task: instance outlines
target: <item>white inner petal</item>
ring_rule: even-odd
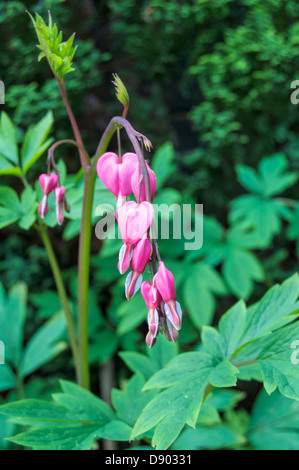
[[[124,243],[120,249],[119,254],[119,269],[121,274],[123,274],[122,267],[123,262],[126,250],[126,246]]]
[[[175,324],[174,326],[172,315],[169,307],[166,302],[165,304],[164,302],[164,308],[167,319],[171,322],[171,323],[175,328]]]
[[[182,322],[182,310],[179,302],[177,300],[176,303],[176,309],[181,322]]]
[[[131,280],[132,275],[132,271],[130,271],[127,276],[126,278],[125,285],[125,292],[126,298],[128,298],[127,296],[127,292],[129,285],[129,284]]]
[[[135,284],[134,292],[133,297],[140,288],[142,281],[143,277],[142,274],[140,274]]]

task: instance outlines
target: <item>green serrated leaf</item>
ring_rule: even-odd
[[[25,175],[28,170],[47,149],[50,145],[54,139],[46,139],[49,133],[54,121],[53,114],[50,110],[41,121],[34,125],[29,128],[25,135],[23,143],[21,150],[21,164]]]

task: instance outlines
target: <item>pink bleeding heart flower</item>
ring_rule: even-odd
[[[65,191],[66,191],[64,186],[59,186],[54,189],[55,200],[56,206],[56,218],[59,225],[63,223],[64,218],[63,209],[64,205]]]
[[[136,154],[128,152],[123,155],[121,159],[113,152],[107,152],[100,157],[97,164],[97,172],[99,177],[107,188],[111,192],[116,196],[118,209],[120,208],[124,202],[124,198],[132,193],[131,179],[133,174],[138,166],[138,159]]]
[[[165,313],[166,317],[175,328],[175,329],[179,330],[181,326],[182,315],[182,311],[179,302],[176,301],[175,283],[173,275],[165,266],[165,264],[160,260],[158,270],[154,278],[154,284],[158,290],[165,304],[164,305]]]
[[[133,247],[144,235],[149,228],[153,220],[154,214],[153,205],[145,201],[138,205],[135,201],[129,201],[122,206],[118,213],[118,223],[124,245],[120,248],[119,256],[118,269],[122,275],[128,268],[130,264],[130,258]]]
[[[39,183],[40,183],[43,194],[42,200],[41,201],[39,205],[38,211],[41,217],[42,218],[43,218],[47,215],[48,211],[48,202],[47,198],[48,196],[54,189],[57,185],[58,181],[58,176],[54,173],[53,173],[49,175],[47,174],[41,174],[39,177]]]
[[[158,334],[159,330],[159,317],[158,308],[162,300],[158,290],[157,290],[155,286],[148,282],[144,281],[141,286],[141,293],[144,299],[148,309],[148,324],[149,328],[148,341],[156,338]],[[146,341],[150,348],[154,343],[150,346],[147,340]]]
[[[168,319],[167,317],[166,319],[166,326],[167,330],[166,332],[168,340],[174,343],[177,341],[178,337],[178,331],[172,324]]]
[[[137,201],[140,193],[140,202],[146,201],[146,197],[145,184],[144,178],[141,178],[141,174],[139,164],[138,166],[133,174],[131,181],[132,189],[134,195]],[[155,193],[156,187],[156,178],[155,174],[151,169],[147,163],[146,162],[146,166],[148,171],[150,185],[151,201],[153,201]],[[140,183],[141,185],[141,190],[140,187]]]
[[[168,340],[174,343],[177,341],[178,337],[178,331],[169,320],[165,315],[165,305],[163,301],[162,301],[160,305],[160,309],[162,314],[160,316],[160,323],[159,328],[162,333],[164,333]]]
[[[39,181],[44,195],[49,195],[54,189],[57,185],[58,181],[58,177],[56,173],[53,173],[49,175],[47,174],[41,174],[39,177]]]
[[[133,297],[140,287],[142,280],[142,275],[149,260],[152,252],[152,246],[149,238],[147,234],[135,245],[133,249],[132,258],[132,271],[128,275],[126,279],[125,288],[126,296],[129,301]]]
[[[150,227],[154,217],[154,210],[152,204],[146,201],[139,204],[133,201],[129,201],[123,205],[119,211],[118,216],[118,222],[123,242],[126,244],[134,245],[140,240]]]

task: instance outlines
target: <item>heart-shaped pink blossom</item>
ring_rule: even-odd
[[[58,177],[57,174],[53,173],[49,175],[47,174],[41,174],[39,177],[39,181],[44,195],[49,195],[54,189],[57,185],[58,181]]]
[[[97,164],[97,172],[99,177],[110,192],[114,194],[116,197],[123,196],[129,196],[132,192],[131,180],[133,174],[138,166],[138,159],[136,153],[125,153],[120,160],[116,154],[112,152],[107,152],[100,157]]]
[[[135,201],[130,201],[125,203],[118,212],[118,222],[123,242],[127,245],[133,245],[137,243],[143,236],[147,231],[151,225],[154,215],[154,210],[152,204],[146,201],[138,205]]]

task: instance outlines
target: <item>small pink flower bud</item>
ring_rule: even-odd
[[[141,284],[141,293],[144,299],[148,309],[148,317],[149,333],[155,338],[159,331],[159,316],[157,308],[158,308],[161,301],[161,297],[157,289],[153,285],[146,281]]]
[[[56,186],[58,182],[58,178],[57,174],[53,173],[49,175],[47,174],[41,174],[39,177],[39,181],[44,195],[48,195],[53,191]]]
[[[177,341],[178,337],[178,333],[177,329],[176,329],[165,315],[165,306],[166,304],[162,301],[160,305],[160,309],[161,313],[160,318],[159,331],[166,336],[168,340],[174,343]]]
[[[139,164],[138,166],[133,174],[131,181],[132,189],[134,195],[136,199],[137,201],[140,193],[140,202],[146,201],[146,195],[144,178],[141,177],[141,174]],[[151,201],[153,201],[155,193],[156,187],[156,179],[155,174],[150,168],[148,164],[146,163],[147,168],[149,176],[150,188],[151,197]],[[141,186],[141,191],[140,188],[140,184]]]
[[[165,303],[164,307],[166,316],[168,319],[177,330],[179,330],[181,326],[182,312],[180,305],[176,300],[175,283],[174,278],[171,272],[167,269],[162,261],[160,261],[158,270],[154,278],[154,284],[158,290],[162,298]]]
[[[166,322],[167,332],[166,332],[168,340],[174,343],[177,341],[178,337],[178,332],[177,330],[168,319],[169,318],[166,318]]]
[[[132,257],[132,271],[127,275],[125,290],[127,299],[132,298],[139,289],[142,281],[142,275],[149,260],[152,252],[152,246],[150,240],[146,234],[135,246],[133,250]]]
[[[97,172],[99,177],[107,188],[111,192],[117,197],[122,196],[127,196],[132,193],[131,180],[133,174],[138,165],[138,159],[136,154],[128,152],[123,155],[120,162],[119,156],[112,152],[107,152],[100,157],[97,164]]]
[[[65,191],[66,191],[64,186],[59,186],[61,187],[56,187],[54,190],[55,199],[56,207],[56,218],[59,225],[63,224],[64,216],[63,210],[64,206]]]

